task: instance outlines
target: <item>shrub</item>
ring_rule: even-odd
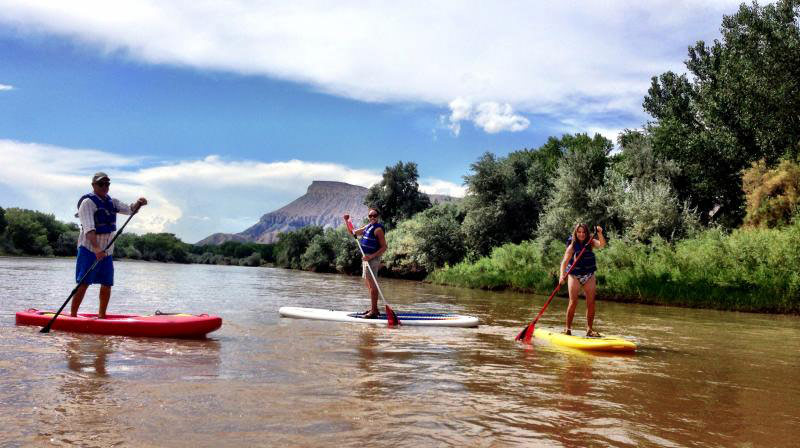
[[[752,164],[743,174],[743,188],[746,198],[746,216],[744,220],[745,225],[752,227],[758,227],[771,228],[789,224],[793,216],[797,214],[800,206],[800,164],[784,159],[776,168],[768,169],[765,161],[761,160]]]

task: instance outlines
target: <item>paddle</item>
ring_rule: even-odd
[[[40,330],[40,333],[49,333],[52,326],[66,305],[70,301],[85,278],[97,265],[99,261],[96,259],[89,269],[84,274],[78,282],[66,300],[61,306],[50,321]],[[125,227],[132,218],[138,211],[138,208],[136,211],[132,212],[121,228],[117,232],[110,242],[106,246],[104,251],[108,250],[122,232]]]
[[[559,280],[559,284],[555,288],[534,320],[527,326],[516,336],[515,340],[524,342],[526,344],[530,344],[534,331],[535,325],[543,314],[551,301],[562,285]],[[578,262],[597,234],[595,226],[595,233],[590,236],[587,243],[579,253],[575,260],[573,262],[566,274],[567,278]]]
[[[392,309],[384,297],[378,284],[376,276],[368,262],[367,261],[366,265],[382,300],[385,306],[387,318],[387,323],[389,327],[395,326],[399,326],[400,322],[396,314]],[[362,255],[362,257],[365,256],[363,249],[358,241],[358,239],[354,232],[354,228],[349,215],[346,213],[343,217],[345,221],[348,230],[353,236]]]

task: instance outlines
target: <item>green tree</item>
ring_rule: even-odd
[[[461,226],[465,214],[457,205],[449,203],[436,205],[416,215],[411,219],[400,222],[397,228],[387,233],[387,242],[388,248],[383,258],[388,269],[397,275],[405,277],[420,277],[446,264],[454,264],[462,260],[466,254],[466,246]]]
[[[563,153],[576,142],[576,137],[565,135],[561,139],[551,138],[540,148],[533,150],[527,149],[510,153],[507,157],[500,158],[490,153],[485,153],[478,161],[471,165],[472,174],[464,177],[468,192],[464,202],[466,213],[463,224],[463,229],[468,249],[473,255],[487,255],[493,248],[508,242],[518,243],[532,237],[551,192],[554,180],[554,174]]]
[[[411,162],[404,163],[400,160],[395,166],[386,166],[381,182],[372,186],[365,197],[365,205],[376,208],[380,211],[383,222],[390,228],[395,227],[398,222],[409,218],[415,214],[431,206],[430,197],[419,191],[417,163]]]
[[[183,242],[173,234],[169,233],[148,233],[137,238],[134,242],[134,246],[141,254],[142,260],[150,260],[164,262],[174,262],[185,263],[189,262],[189,244]]]
[[[1,206],[0,208],[0,236],[4,233],[7,226],[7,221],[5,215],[5,211]]]
[[[300,259],[300,265],[302,269],[317,272],[334,272],[336,269],[335,257],[336,259],[335,246],[335,241],[338,237],[336,229],[326,229],[323,233],[317,234],[310,242],[308,247]]]
[[[592,139],[584,133],[569,138],[565,153],[558,165],[553,195],[547,204],[539,225],[538,234],[546,240],[562,240],[571,233],[573,227],[578,221],[589,225],[605,225],[609,217],[609,202],[604,190],[605,186],[606,170],[610,163],[609,154],[613,148],[612,142],[597,133]]]
[[[699,219],[686,201],[681,201],[672,185],[680,173],[674,161],[666,160],[655,153],[649,137],[641,132],[627,131],[620,135],[621,152],[610,159],[611,164],[606,171],[605,185],[600,189],[600,196],[606,205],[606,215],[602,222],[609,229],[618,231],[631,241],[649,242],[657,235],[666,240],[670,241],[690,235],[699,229]]]
[[[14,208],[7,209],[6,216],[8,222],[6,230],[8,239],[12,246],[12,250],[19,253],[34,255],[53,255],[53,248],[49,245],[48,234],[48,229],[37,219],[36,212],[29,210]]]
[[[298,230],[289,232],[285,232],[278,235],[278,241],[276,249],[276,264],[281,267],[287,268],[298,269],[302,268],[301,258],[307,249],[314,237],[323,233],[323,228],[319,226],[308,226]]]
[[[692,206],[697,208],[704,222],[713,219],[729,227],[737,226],[742,220],[745,200],[741,188],[741,172],[753,162],[763,159],[770,168],[783,156],[795,157],[800,151],[800,118],[797,113],[800,108],[800,29],[798,23],[800,4],[797,0],[780,0],[774,4],[763,6],[742,4],[737,13],[722,19],[721,38],[709,46],[700,40],[690,49],[686,65],[693,79],[668,72],[654,78],[643,105],[645,109],[655,120],[646,126],[657,154],[677,162],[682,174],[673,181],[680,200],[688,200]]]

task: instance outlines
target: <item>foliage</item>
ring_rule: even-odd
[[[319,226],[308,226],[292,232],[287,232],[279,234],[275,251],[276,255],[276,265],[286,268],[299,269],[303,268],[301,258],[309,246],[314,237],[323,233],[323,228]]]
[[[472,255],[484,255],[489,253],[492,248],[507,242],[518,243],[532,237],[553,185],[553,176],[562,154],[575,144],[579,137],[565,135],[560,139],[550,138],[547,143],[535,150],[523,150],[510,153],[507,157],[499,158],[490,153],[486,153],[476,162],[471,165],[472,174],[464,177],[468,192],[464,202],[466,213],[463,224],[463,230],[468,250]]]
[[[409,218],[415,214],[431,206],[429,197],[419,191],[417,163],[411,162],[404,163],[400,160],[396,165],[385,168],[381,182],[372,186],[365,197],[365,206],[376,208],[380,211],[382,220],[390,229],[395,227],[399,221]]]
[[[650,244],[619,239],[610,242],[606,249],[597,251],[598,297],[650,303],[749,311],[800,313],[800,253],[796,249],[800,236],[800,218],[791,225],[780,229],[740,229],[728,234],[717,228],[708,229],[691,238],[687,238],[672,244],[656,236]],[[427,278],[436,283],[487,289],[511,288],[547,294],[554,288],[563,245],[547,245],[540,239],[516,245],[506,245],[494,250],[491,255],[472,262],[464,262],[435,271]]]
[[[530,240],[517,244],[509,243],[494,249],[490,255],[474,261],[466,261],[434,271],[427,279],[433,282],[473,288],[492,289],[512,288],[521,290],[542,292],[553,287],[557,276],[558,264],[564,248],[548,242],[541,238],[536,240]]]
[[[800,208],[800,164],[785,159],[775,169],[768,169],[764,160],[751,164],[753,165],[743,173],[743,187],[747,200],[747,214],[745,218],[745,225],[755,227],[765,227],[770,228],[788,224]]]
[[[548,240],[562,240],[565,236],[570,234],[575,223],[582,222],[590,226],[596,224],[601,225],[606,222],[609,214],[609,199],[604,193],[606,170],[610,162],[608,155],[613,148],[612,142],[597,133],[592,139],[583,133],[569,138],[565,153],[558,165],[552,198],[547,204],[538,229],[538,235]]]
[[[5,211],[5,218],[7,222],[5,237],[10,252],[17,254],[42,255],[71,255],[77,252],[73,241],[73,249],[65,246],[63,240],[60,240],[61,235],[68,232],[75,232],[78,228],[73,224],[65,224],[55,219],[54,215],[35,211],[16,208],[11,208]]]
[[[334,264],[337,272],[348,274],[360,274],[362,265],[362,257],[359,249],[353,236],[349,233],[345,227],[340,227],[336,230],[337,234],[333,241],[333,247],[335,254]]]
[[[133,247],[141,253],[141,259],[148,261],[172,262],[183,263],[189,263],[189,245],[183,242],[173,234],[169,233],[149,233],[136,238],[133,242]]]
[[[0,208],[0,236],[4,233],[7,226],[7,221],[5,215],[5,211],[1,206]]]
[[[461,227],[464,214],[457,205],[449,203],[436,205],[424,211],[417,214],[411,219],[400,222],[397,228],[387,233],[387,242],[388,248],[383,257],[386,266],[393,274],[408,277],[422,275],[446,264],[453,264],[462,260],[467,252]]]
[[[335,259],[336,257],[334,240],[342,234],[335,229],[327,229],[322,233],[315,235],[310,242],[307,248],[300,258],[300,265],[302,269],[317,272],[335,272]]]
[[[671,241],[691,235],[700,230],[699,218],[686,202],[681,202],[672,186],[672,181],[678,174],[677,166],[673,161],[665,160],[657,155],[654,151],[649,137],[641,133],[627,131],[620,136],[622,151],[612,159],[612,164],[606,172],[605,184],[600,190],[607,206],[607,214],[604,220],[607,226],[620,232],[628,240],[646,242],[657,236]]]
[[[721,31],[722,37],[709,46],[700,40],[690,49],[686,65],[692,76],[691,82],[686,76],[668,72],[652,79],[652,83],[643,104],[645,109],[656,120],[647,126],[647,132],[653,139],[654,148],[658,154],[677,163],[682,173],[674,182],[679,199],[697,207],[703,220],[713,219],[731,229],[740,223],[743,216],[744,198],[741,189],[741,171],[755,161],[762,159],[771,167],[783,156],[795,157],[800,151],[800,124],[797,113],[800,108],[800,29],[798,23],[800,8],[796,0],[783,0],[764,6],[743,4],[737,13],[723,18]]]

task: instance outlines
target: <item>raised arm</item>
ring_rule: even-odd
[[[603,231],[602,227],[598,226],[596,228],[596,232],[595,239],[592,240],[592,245],[594,248],[601,249],[605,247],[606,245],[606,239],[604,238]]]

